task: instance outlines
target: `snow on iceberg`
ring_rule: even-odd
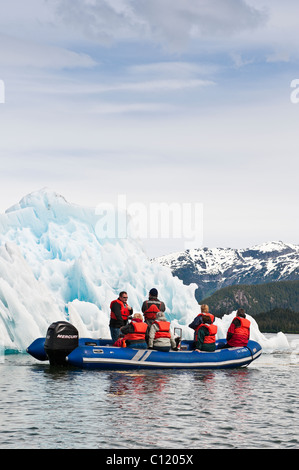
[[[25,260],[17,246],[11,242],[7,242],[6,244],[0,247],[0,341],[1,349],[17,350],[22,349],[32,341],[32,337],[40,336],[40,331],[46,331],[47,327],[52,321],[56,321],[61,318],[61,314],[51,293],[44,284],[35,278],[29,265]]]
[[[119,218],[115,208],[110,215],[127,224],[128,238],[108,237],[99,236],[97,225],[101,217],[95,208],[82,207],[69,203],[60,195],[48,189],[42,189],[26,196],[0,216],[0,348],[22,351],[36,338],[45,336],[48,327],[53,321],[68,320],[76,326],[81,336],[94,338],[110,336],[109,326],[110,302],[116,298],[121,290],[127,290],[130,302],[135,312],[139,312],[143,301],[147,298],[149,289],[156,286],[160,297],[167,305],[166,314],[173,327],[180,326],[183,330],[183,337],[190,340],[193,336],[193,331],[187,326],[200,310],[194,295],[196,285],[185,286],[178,278],[172,276],[170,269],[150,261],[136,237],[125,213]],[[225,337],[231,315],[221,320],[215,319],[219,329],[218,337]],[[253,318],[252,339],[262,342],[264,348],[267,344],[267,340],[259,331]]]

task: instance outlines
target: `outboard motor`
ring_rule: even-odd
[[[59,321],[51,324],[47,331],[44,347],[47,356],[49,360],[51,365],[65,365],[66,363],[65,359],[67,355],[77,347],[79,343],[79,336],[78,331],[73,325],[68,322],[64,321]]]

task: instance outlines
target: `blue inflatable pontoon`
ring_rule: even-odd
[[[191,350],[193,341],[182,341],[181,346],[181,350],[177,351],[161,352],[149,349],[120,348],[111,346],[112,340],[97,340],[86,338],[78,338],[75,346],[68,349],[56,345],[55,349],[47,344],[49,336],[46,338],[38,338],[27,348],[27,352],[38,360],[44,361],[49,360],[50,364],[59,365],[69,365],[81,368],[96,369],[164,369],[168,368],[179,369],[210,369],[243,367],[247,366],[261,355],[262,349],[258,342],[249,340],[247,347],[242,347],[224,348],[226,341],[223,339],[216,342],[216,352],[199,352]],[[61,334],[60,342],[65,339],[73,341],[73,334]]]
[[[186,350],[163,352],[147,349],[119,348],[108,346],[80,346],[75,349],[66,357],[66,361],[71,365],[84,368],[109,369],[134,369],[138,368],[157,369],[173,368],[178,369],[205,369],[245,367],[262,354],[260,344],[250,340],[247,347],[218,349],[214,352],[200,352],[188,350],[189,345],[182,341],[182,347],[187,346]],[[221,341],[217,341],[217,347],[221,346]]]

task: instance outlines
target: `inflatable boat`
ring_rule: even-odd
[[[263,348],[257,342],[249,340],[247,347],[238,347],[226,348],[226,339],[216,340],[216,350],[212,352],[199,352],[192,350],[193,341],[183,340],[178,351],[172,350],[168,352],[162,352],[150,349],[121,348],[112,346],[112,340],[99,339],[79,338],[77,330],[71,325],[66,322],[56,322],[49,326],[46,338],[38,338],[27,348],[27,352],[36,359],[43,361],[49,361],[51,365],[68,365],[81,368],[94,369],[164,369],[168,368],[177,369],[212,369],[245,367],[260,356]]]

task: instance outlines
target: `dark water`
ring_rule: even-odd
[[[16,355],[6,356],[4,362],[0,364],[0,448],[53,449],[107,449],[111,448],[126,449],[142,449],[255,448],[299,448],[299,364],[298,355],[285,353],[264,354],[248,368],[231,370],[201,371],[147,371],[125,372],[65,370],[53,369],[46,363],[41,363],[26,355]]]

